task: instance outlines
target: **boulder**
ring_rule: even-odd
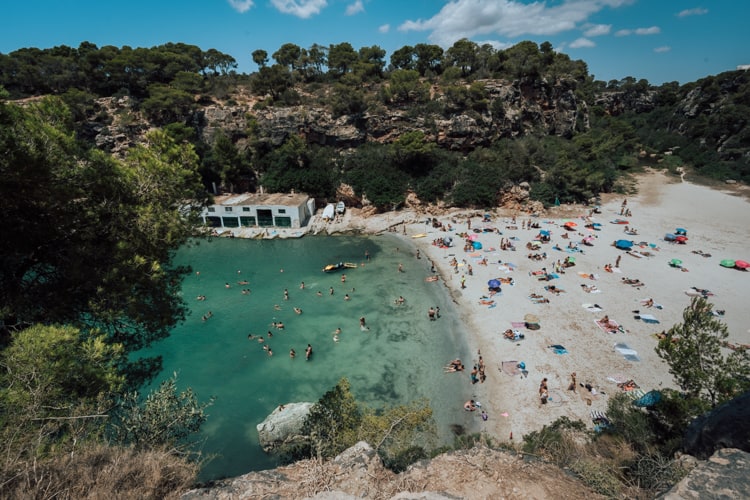
[[[256,426],[259,437],[259,443],[265,452],[270,452],[281,446],[305,439],[301,432],[303,424],[309,413],[310,409],[314,403],[308,402],[300,402],[278,406],[272,413],[267,416],[265,420]]]
[[[750,480],[747,473],[750,468],[750,454],[738,449],[727,448],[716,451],[710,459],[701,463],[668,492],[659,498],[667,500],[696,499],[750,498]]]
[[[735,448],[750,452],[750,390],[740,396],[719,406],[710,412],[695,419],[688,428],[685,434],[683,446],[685,452],[700,459],[705,459],[712,455],[716,450],[723,448]]]

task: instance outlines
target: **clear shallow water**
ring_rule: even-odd
[[[416,260],[411,243],[388,234],[376,237],[309,237],[293,240],[267,240],[216,239],[180,250],[175,261],[192,266],[194,273],[187,277],[182,290],[193,313],[168,338],[143,351],[144,355],[163,355],[164,371],[155,383],[177,371],[180,388],[191,386],[201,400],[217,396],[202,432],[204,453],[216,455],[205,467],[200,478],[205,480],[275,467],[276,462],[259,447],[256,426],[281,403],[317,400],[343,377],[349,378],[355,398],[371,407],[402,403],[426,396],[430,400],[443,442],[451,442],[450,425],[456,423],[472,428],[472,420],[461,407],[472,394],[468,374],[443,374],[443,365],[458,356],[469,366],[473,359],[466,346],[464,328],[442,284],[424,282],[430,268],[427,259]],[[332,273],[322,273],[323,265],[343,261],[366,265]],[[270,329],[274,336],[265,342],[275,353],[270,358],[257,340],[248,340],[248,333],[265,336]],[[430,306],[440,306],[441,319],[429,322],[426,312]],[[313,348],[312,360],[306,362],[304,354],[308,342]],[[364,316],[370,331],[360,331],[359,317]],[[276,331],[270,323],[283,320],[286,329]],[[393,301],[402,294],[407,303],[398,307]],[[341,327],[339,342],[334,342],[332,332]],[[201,317],[210,310],[214,315],[205,322]],[[290,348],[296,349],[296,359],[289,358]],[[194,300],[199,295],[206,295],[206,301]],[[284,300],[284,289],[288,290],[290,300]],[[302,314],[295,314],[293,307],[302,308]],[[399,262],[406,272],[398,273]],[[372,258],[366,263],[365,252]],[[247,279],[248,285],[236,283]]]

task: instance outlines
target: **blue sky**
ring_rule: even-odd
[[[447,47],[462,37],[503,49],[523,40],[550,41],[557,51],[587,62],[591,74],[604,81],[630,76],[657,84],[672,81],[685,83],[735,68],[741,64],[750,64],[750,1],[744,0],[468,0],[133,0],[120,2],[105,0],[7,0],[2,7],[1,54],[25,47],[49,48],[59,45],[77,46],[85,40],[100,46],[150,47],[173,41],[194,44],[206,50],[212,47],[237,59],[239,72],[255,71],[251,51],[262,48],[271,54],[287,41],[306,48],[315,43],[326,46],[349,41],[355,49],[376,44],[387,51],[387,61],[393,51],[405,45],[432,43]]]

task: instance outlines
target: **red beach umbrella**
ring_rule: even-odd
[[[735,263],[735,267],[742,269],[745,269],[750,268],[750,263],[746,261],[742,260],[736,260]]]
[[[684,244],[688,239],[687,237],[683,235],[680,235],[675,238],[675,240],[676,242]]]
[[[569,221],[563,224],[565,225],[563,226],[568,227],[575,227],[578,225],[575,222]]]

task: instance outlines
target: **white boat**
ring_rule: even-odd
[[[335,208],[333,204],[328,204],[325,208],[322,215],[322,218],[329,221],[334,219],[335,212]]]
[[[346,210],[346,207],[343,201],[339,201],[336,205],[336,207],[335,209],[337,214],[344,214]]]

